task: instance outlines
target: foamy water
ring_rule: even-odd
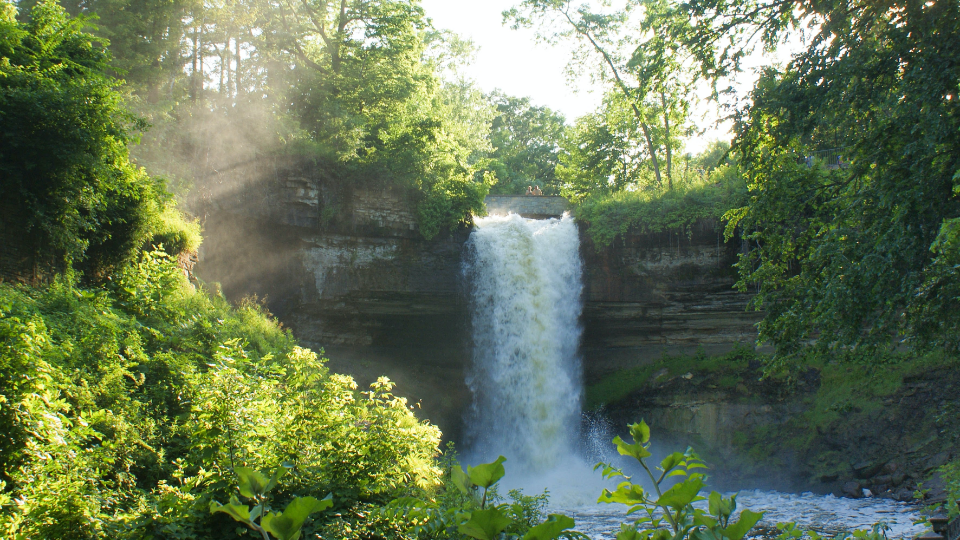
[[[464,273],[470,286],[472,307],[473,364],[467,382],[473,396],[471,413],[466,423],[467,454],[480,461],[490,461],[500,454],[506,456],[516,470],[544,472],[553,469],[575,453],[578,439],[581,399],[581,367],[577,356],[580,334],[579,321],[582,289],[578,231],[573,219],[528,220],[513,214],[475,219],[476,226],[467,244]]]
[[[740,511],[745,508],[765,512],[759,526],[774,527],[779,523],[794,522],[803,529],[810,529],[831,535],[857,529],[869,530],[875,523],[885,523],[889,528],[886,534],[890,538],[912,538],[924,531],[923,525],[913,525],[921,516],[916,506],[890,500],[874,498],[856,499],[839,498],[831,495],[817,495],[812,493],[790,494],[773,491],[750,490],[739,492],[737,500]],[[556,505],[549,511],[564,513],[576,519],[576,530],[583,532],[595,540],[614,539],[621,523],[630,521],[622,505],[596,505],[568,506]]]

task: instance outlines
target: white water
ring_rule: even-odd
[[[620,523],[628,521],[621,506],[595,503],[603,487],[609,487],[591,467],[599,460],[615,460],[609,428],[596,418],[581,435],[582,370],[578,355],[582,283],[578,231],[573,219],[527,220],[513,214],[475,219],[476,227],[469,240],[463,270],[471,291],[474,363],[467,379],[474,400],[466,423],[466,462],[490,462],[501,454],[508,458],[501,491],[520,487],[529,496],[549,489],[551,509],[576,517],[577,529],[595,540],[614,538]],[[739,498],[739,507],[766,512],[760,525],[775,526],[778,522],[795,521],[802,527],[829,533],[867,527],[882,521],[890,525],[889,538],[908,538],[924,530],[912,523],[919,515],[913,507],[882,499],[854,500],[808,494],[797,495],[768,491],[744,491]]]
[[[467,381],[475,399],[467,422],[468,450],[473,458],[490,461],[501,453],[511,461],[512,469],[539,472],[548,471],[573,454],[578,437],[581,396],[581,369],[577,355],[580,333],[578,321],[581,307],[581,268],[577,228],[572,219],[530,220],[513,215],[477,218],[476,227],[468,242],[464,270],[471,287],[473,339],[473,367]]]

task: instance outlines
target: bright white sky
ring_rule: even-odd
[[[576,90],[566,79],[564,71],[572,49],[563,45],[553,46],[536,42],[534,31],[527,29],[513,30],[502,24],[502,12],[518,4],[520,0],[420,0],[428,17],[432,18],[436,28],[450,30],[473,41],[479,48],[475,62],[466,68],[466,76],[474,80],[485,92],[499,89],[510,95],[530,98],[534,105],[545,106],[562,113],[571,125],[577,117],[595,110],[602,100],[602,89],[592,88],[588,78],[576,82]],[[729,138],[730,125],[710,130],[702,136],[688,142],[687,151],[695,153],[703,149],[712,140]],[[716,117],[710,114],[713,105],[701,105],[701,114],[706,113],[710,119]],[[752,85],[751,81],[744,85],[747,89]]]
[[[586,83],[581,93],[575,93],[565,80],[564,71],[570,49],[536,43],[534,31],[524,29],[514,31],[502,24],[502,12],[518,4],[520,0],[421,0],[428,17],[433,18],[435,28],[450,30],[474,42],[479,48],[475,62],[466,69],[467,76],[475,80],[485,92],[498,88],[510,95],[530,98],[535,105],[548,107],[565,115],[569,123],[579,116],[592,111],[599,105],[602,96],[600,92],[589,92]]]

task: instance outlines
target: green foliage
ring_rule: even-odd
[[[66,264],[83,262],[97,276],[132,257],[148,237],[150,227],[163,207],[165,196],[162,186],[129,162],[126,145],[132,141],[131,129],[139,127],[138,122],[123,111],[115,83],[105,74],[109,57],[93,36],[83,31],[85,19],[72,19],[53,1],[35,4],[26,23],[0,19],[0,114],[5,128],[0,133],[0,197],[10,238],[24,243],[31,254],[46,256],[53,254]]]
[[[700,15],[722,4],[724,25],[732,35],[762,27],[769,42],[802,24],[817,28],[809,48],[794,57],[784,70],[767,69],[750,96],[751,106],[740,111],[735,144],[751,189],[749,203],[730,215],[732,225],[749,232],[754,249],[740,261],[741,288],[760,287],[753,306],[766,312],[760,328],[761,339],[774,344],[783,359],[798,358],[809,341],[822,350],[941,346],[957,350],[956,272],[944,270],[956,264],[951,259],[952,220],[960,214],[960,201],[955,190],[960,161],[960,100],[956,99],[960,52],[945,44],[960,37],[960,7],[953,3],[922,5],[898,1],[880,6],[863,1],[852,11],[842,2],[802,2],[786,12],[771,3],[698,1],[690,16]],[[802,158],[819,149],[842,147],[843,168],[807,167]],[[853,80],[870,80],[868,85],[850,85]]]
[[[493,462],[468,467],[466,473],[456,461],[451,447],[445,458],[448,472],[441,488],[432,499],[405,497],[393,500],[382,511],[393,519],[399,519],[407,523],[407,529],[420,539],[462,539],[473,538],[479,540],[553,540],[559,538],[571,540],[587,540],[584,535],[572,530],[575,525],[573,518],[557,514],[543,515],[548,495],[526,496],[517,490],[509,491],[510,503],[501,502],[495,486],[506,472],[503,463],[507,460],[502,456]]]
[[[948,517],[954,519],[960,516],[960,460],[954,460],[938,468],[938,472],[945,483],[947,498],[942,507],[947,511]]]
[[[227,500],[235,494],[233,470],[241,477],[241,496],[261,497],[268,491],[282,514],[261,513],[278,537],[290,537],[304,509],[299,505],[287,506],[295,497],[320,499],[325,493],[338,492],[338,504],[348,508],[359,500],[386,497],[402,488],[424,489],[436,484],[439,473],[433,461],[440,435],[436,428],[418,421],[402,399],[391,395],[391,383],[382,378],[366,392],[359,392],[351,378],[328,373],[323,360],[309,350],[296,347],[291,336],[250,302],[233,309],[222,299],[194,291],[169,255],[150,251],[138,262],[112,277],[110,289],[85,289],[64,277],[41,289],[0,285],[0,421],[5,436],[0,443],[0,470],[7,494],[21,502],[0,508],[0,529],[4,537],[233,538],[235,532],[209,513],[210,499]],[[286,462],[293,466],[280,485],[255,471],[275,468]],[[305,533],[324,524],[307,523]]]
[[[151,236],[150,243],[156,247],[162,247],[165,252],[175,255],[186,252],[195,253],[198,249],[202,241],[200,224],[198,220],[190,221],[172,205],[168,205],[158,216],[150,228]]]
[[[719,220],[729,209],[741,204],[746,195],[746,186],[736,167],[732,165],[723,165],[704,175],[692,175],[686,179],[678,179],[673,190],[637,189],[630,191],[600,192],[583,200],[577,212],[578,219],[588,224],[588,232],[598,250],[608,246],[618,237],[630,231],[645,234],[673,231],[688,235],[692,233],[692,227],[700,220]]]
[[[597,112],[580,117],[568,131],[556,171],[561,187],[561,193],[572,200],[580,200],[590,196],[607,196],[620,193],[627,187],[657,187],[650,177],[646,162],[642,131],[638,126],[628,103],[616,93],[606,96],[603,106]]]
[[[488,167],[496,176],[497,182],[490,191],[497,194],[517,195],[525,193],[526,187],[538,185],[546,196],[559,194],[558,180],[555,170],[560,160],[560,145],[564,138],[565,126],[564,117],[548,108],[533,106],[528,98],[516,98],[495,91],[490,98],[496,106],[497,114],[491,125],[489,137],[493,149]]]
[[[614,492],[605,488],[597,502],[625,504],[628,508],[628,514],[643,512],[632,525],[623,525],[616,539],[621,540],[665,540],[671,538],[689,538],[695,540],[741,540],[763,516],[745,508],[734,521],[736,494],[726,498],[716,491],[709,493],[707,511],[694,507],[693,503],[706,499],[700,494],[705,485],[705,475],[698,471],[706,466],[692,450],[670,454],[661,461],[656,476],[646,461],[650,456],[650,428],[642,421],[629,427],[633,443],[627,443],[618,436],[613,441],[621,455],[633,457],[643,469],[649,478],[654,491],[650,492],[612,465],[600,463],[594,468],[601,468],[604,478],[623,478]],[[680,480],[667,487],[671,477]]]
[[[240,503],[236,496],[232,496],[229,504],[222,505],[214,501],[210,502],[210,513],[224,512],[237,521],[262,534],[264,540],[269,540],[271,535],[278,540],[299,540],[305,520],[313,513],[322,511],[333,506],[332,493],[321,500],[309,496],[292,498],[282,513],[278,514],[272,511],[267,494],[277,485],[279,480],[292,465],[284,464],[269,477],[249,467],[237,467],[234,471],[240,480],[238,486],[241,496],[252,500],[255,505],[252,509],[248,506]]]
[[[864,530],[860,529],[849,531],[844,531],[833,537],[842,540],[888,540],[886,532],[890,529],[885,523],[881,522],[873,525],[870,530]],[[821,540],[825,537],[813,530],[802,530],[793,523],[778,523],[777,528],[781,531],[775,540],[793,540],[798,539]]]

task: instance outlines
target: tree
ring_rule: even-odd
[[[615,193],[623,190],[628,186],[639,187],[646,179],[646,147],[643,141],[643,132],[639,130],[628,105],[619,93],[610,93],[597,112],[579,118],[569,132],[563,147],[556,173],[560,180],[562,193],[570,199],[580,200],[589,195],[602,195]]]
[[[564,137],[565,125],[563,116],[547,108],[533,106],[528,98],[517,98],[495,91],[489,97],[496,107],[497,114],[490,128],[489,138],[492,146],[490,169],[495,172],[498,181],[491,191],[502,194],[522,194],[528,185],[539,185],[545,193],[550,195],[559,193],[558,179],[555,170],[559,162],[560,148]]]
[[[96,275],[131,256],[147,238],[151,223],[156,219],[164,197],[162,186],[128,161],[127,144],[133,140],[132,130],[139,129],[138,121],[124,112],[114,81],[106,75],[109,57],[93,36],[83,31],[84,18],[71,18],[53,0],[34,5],[27,23],[18,23],[8,16],[0,21],[0,115],[4,128],[0,133],[0,199],[10,236],[26,243],[34,256],[48,257],[53,253],[65,264],[82,263]],[[9,4],[3,3],[5,13],[10,13]]]
[[[814,342],[819,350],[852,351],[909,344],[921,348],[937,345],[960,349],[960,326],[955,223],[960,214],[960,99],[960,50],[953,46],[960,38],[960,7],[954,2],[799,2],[702,0],[688,3],[686,14],[697,30],[685,38],[697,50],[704,70],[723,75],[735,69],[754,35],[770,46],[801,25],[814,30],[805,51],[795,56],[785,70],[767,69],[750,96],[752,104],[738,113],[734,145],[751,186],[750,204],[730,213],[729,233],[736,228],[745,233],[753,249],[740,260],[741,288],[758,287],[754,305],[767,313],[760,326],[761,338],[777,345],[780,359],[803,353],[805,343]],[[837,146],[842,166],[829,168],[808,157],[825,145]]]
[[[672,155],[679,143],[679,135],[684,131],[692,81],[677,54],[683,53],[682,42],[659,35],[654,14],[668,10],[668,2],[657,0],[627,2],[624,9],[610,12],[594,11],[586,3],[575,8],[571,0],[524,0],[519,7],[504,12],[504,20],[512,20],[515,27],[532,25],[546,20],[549,32],[537,34],[549,43],[565,39],[576,40],[580,46],[575,63],[597,66],[596,72],[601,80],[609,82],[627,103],[643,135],[648,158],[658,185],[663,183],[661,155],[665,157],[665,173],[668,189],[672,189]],[[632,16],[640,8],[641,20],[637,23]],[[558,25],[565,30],[553,29]],[[598,63],[588,59],[600,59]]]

